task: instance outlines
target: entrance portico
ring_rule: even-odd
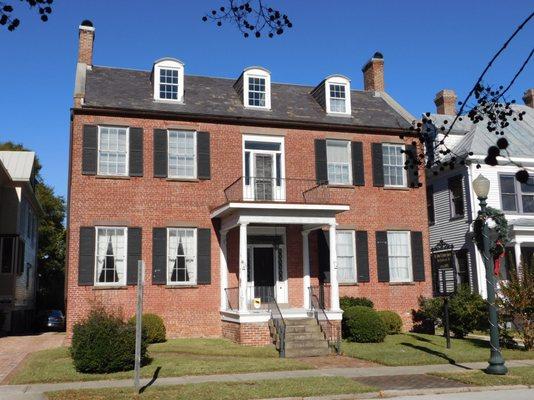
[[[341,312],[339,305],[339,289],[337,279],[336,233],[336,214],[350,209],[348,205],[265,203],[236,202],[225,204],[212,212],[212,218],[220,218],[220,238],[221,314],[223,320],[239,323],[251,323],[268,322],[270,313],[262,304],[270,297],[278,304],[285,318],[297,317],[306,317],[311,308],[310,293],[311,279],[309,234],[314,230],[328,228],[330,255],[329,261],[330,275],[329,296],[330,300],[326,314],[330,320],[341,320]],[[238,228],[239,234],[239,246],[237,271],[238,279],[238,288],[229,288],[228,231]],[[302,298],[290,306],[287,264],[289,257],[293,265],[302,263],[301,276]],[[293,227],[289,233],[286,227],[297,226],[302,236],[302,259],[294,260],[298,255],[288,249],[288,235],[296,235]],[[297,239],[290,237],[292,243]]]

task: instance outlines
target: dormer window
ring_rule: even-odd
[[[159,59],[154,65],[152,81],[153,79],[154,99],[157,101],[184,102],[184,65],[180,60],[169,58]]]
[[[328,114],[339,115],[351,115],[350,84],[349,78],[339,75],[331,76],[325,79],[324,84],[324,88],[321,88],[321,85],[311,93],[322,103],[321,94],[324,93],[324,102],[326,111]]]
[[[271,109],[271,91],[270,72],[264,68],[258,67],[250,67],[245,70],[234,86],[239,93],[242,89],[242,97],[245,108],[262,109]]]

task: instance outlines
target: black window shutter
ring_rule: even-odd
[[[197,132],[197,178],[203,180],[207,180],[211,179],[210,166],[210,132]]]
[[[353,185],[358,186],[365,186],[364,172],[363,149],[362,142],[351,142],[352,148],[352,167],[353,181]]]
[[[358,275],[357,280],[359,282],[370,282],[369,268],[368,247],[368,236],[367,231],[356,231],[356,256],[357,260],[356,265]]]
[[[127,249],[128,253],[127,258],[127,285],[137,285],[138,266],[138,262],[142,257],[142,228],[132,228],[128,227],[128,236]]]
[[[373,176],[373,186],[380,187],[384,186],[383,160],[382,147],[382,143],[372,143],[372,154]]]
[[[197,284],[211,284],[211,229],[198,229],[197,234]]]
[[[408,180],[407,178],[408,187],[417,188],[419,187],[419,182],[418,159],[417,148],[413,145],[406,145],[406,160],[408,161],[407,166],[407,170]]]
[[[152,251],[153,255],[152,266],[152,284],[157,285],[166,284],[167,282],[166,272],[167,268],[167,228],[153,228],[153,246]]]
[[[411,231],[411,247],[412,255],[413,277],[414,282],[421,282],[425,281],[424,259],[423,244],[422,232],[418,231]]]
[[[326,140],[320,139],[315,139],[315,153],[316,173],[316,177],[317,183],[321,184],[322,183],[326,183],[328,179],[327,166],[327,157],[326,144]]]
[[[318,251],[319,273],[319,281],[322,283],[330,283],[330,253],[324,230],[317,230]]]
[[[143,128],[129,128],[129,176],[139,177],[143,176]]]
[[[245,152],[245,185],[249,185],[250,183],[250,152],[246,151],[248,152]]]
[[[96,175],[97,171],[98,132],[98,127],[94,125],[84,125],[83,127],[82,148],[82,174],[87,175]]]
[[[95,254],[95,227],[81,227],[80,230],[79,253],[78,283],[80,285],[94,285]]]
[[[167,177],[168,171],[168,144],[167,146],[168,139],[167,134],[167,130],[159,129],[154,129],[154,177]]]
[[[377,264],[377,274],[379,282],[389,282],[390,278],[389,273],[389,258],[388,254],[387,231],[376,231],[376,242]]]

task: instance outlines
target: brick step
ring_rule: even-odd
[[[328,347],[324,348],[313,348],[309,347],[307,348],[294,348],[286,349],[285,355],[287,358],[306,357],[310,357],[325,356],[330,354],[330,350]]]

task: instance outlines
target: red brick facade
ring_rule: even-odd
[[[73,325],[83,319],[95,302],[122,312],[126,318],[134,315],[135,286],[110,289],[78,285],[79,228],[83,226],[116,225],[142,228],[142,257],[146,264],[146,283],[144,311],[159,314],[164,319],[169,337],[229,337],[248,344],[262,344],[269,338],[267,324],[236,327],[232,322],[221,322],[218,221],[210,219],[210,211],[226,202],[223,190],[242,175],[242,135],[246,133],[270,133],[285,136],[285,173],[288,178],[315,179],[314,138],[340,138],[362,142],[365,168],[365,186],[329,188],[331,202],[350,205],[350,210],[337,215],[338,228],[368,231],[370,282],[340,287],[340,295],[364,296],[373,300],[377,309],[391,309],[401,314],[406,326],[410,327],[410,311],[417,306],[417,299],[419,295],[431,296],[431,287],[425,185],[418,189],[389,189],[373,186],[371,154],[371,142],[401,142],[398,136],[363,132],[347,133],[293,129],[274,129],[223,124],[105,116],[101,115],[84,115],[74,110],[72,122],[68,234],[67,311],[67,336],[71,337]],[[164,285],[152,285],[152,228],[169,226],[192,226],[212,229],[211,252],[211,284],[188,287],[168,287]],[[85,124],[119,125],[143,128],[143,142],[144,172],[143,177],[110,178],[82,175],[82,131]],[[154,177],[153,164],[153,129],[184,128],[210,132],[211,144],[211,179],[202,181],[181,181]],[[423,240],[426,281],[407,284],[377,283],[375,231],[398,230],[423,231]],[[289,225],[287,229],[289,306],[302,307],[303,299],[302,264],[302,237],[299,225]],[[228,243],[229,287],[237,286],[238,246],[238,233],[236,229],[229,232]],[[310,251],[312,284],[317,282],[318,265],[315,236],[310,234]]]

